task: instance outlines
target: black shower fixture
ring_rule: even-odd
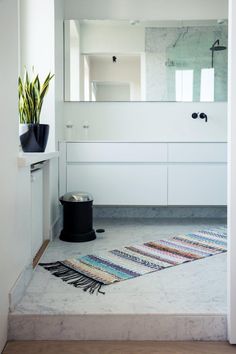
[[[227,47],[225,46],[221,46],[218,38],[213,44],[211,48],[209,49],[212,51],[221,51],[227,49]]]
[[[117,57],[116,56],[112,56],[112,60],[114,64],[115,63],[117,62]]]
[[[218,38],[213,44],[211,48],[210,49],[212,52],[212,69],[214,66],[214,52],[217,51],[222,51],[227,49],[227,47],[226,46],[222,46],[220,45],[220,41]]]

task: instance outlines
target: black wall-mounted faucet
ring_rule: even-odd
[[[199,116],[200,118],[201,119],[205,119],[205,122],[207,122],[207,116],[203,111],[202,114],[201,112]]]
[[[199,113],[194,112],[193,114],[192,112],[192,117],[193,119],[197,119],[199,115]]]
[[[201,119],[205,119],[205,122],[207,122],[207,115],[203,112],[199,114],[199,111],[198,113],[194,112],[193,114],[192,112],[192,118],[195,119],[200,118]]]

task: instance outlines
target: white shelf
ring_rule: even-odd
[[[19,153],[17,160],[19,168],[20,167],[26,167],[39,162],[52,159],[52,158],[56,158],[59,157],[59,152],[57,151],[53,151],[55,152],[34,153],[22,153],[24,152]]]
[[[143,140],[144,141],[139,140],[133,141],[135,140],[87,140],[79,139],[77,140],[63,140],[59,142],[62,143],[66,143],[64,144],[71,143],[116,143],[132,143],[130,144],[139,143],[178,143],[188,144],[193,143],[200,143],[198,144],[205,143],[210,143],[208,144],[215,143],[224,144],[228,142],[226,141],[209,141],[205,140],[199,141],[191,140],[187,141],[179,141],[159,140],[155,141],[149,140],[151,141]]]

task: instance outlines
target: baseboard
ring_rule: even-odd
[[[40,259],[43,255],[50,241],[49,240],[45,240],[39,250],[35,256],[33,260],[33,270],[36,267],[40,260]]]

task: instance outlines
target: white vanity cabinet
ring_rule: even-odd
[[[173,205],[226,205],[226,190],[227,183],[226,179],[227,163],[226,143],[177,143],[135,142],[64,142],[60,144],[61,153],[60,166],[60,194],[71,191],[80,190],[89,192],[94,196],[94,205],[158,205],[162,206]]]

